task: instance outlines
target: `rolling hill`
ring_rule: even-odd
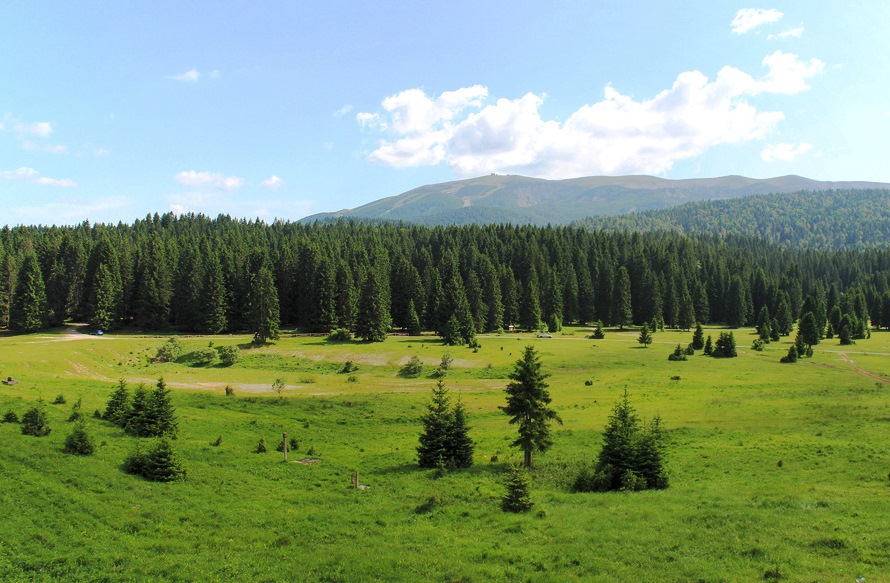
[[[583,218],[671,208],[686,203],[705,200],[731,199],[759,194],[838,189],[875,189],[890,188],[890,184],[858,181],[834,182],[818,181],[792,175],[767,179],[755,179],[738,176],[711,178],[674,180],[648,176],[588,177],[563,180],[546,180],[513,175],[491,175],[464,180],[422,186],[396,196],[384,198],[356,208],[317,214],[304,218],[301,222],[321,221],[341,218],[355,218],[400,221],[429,225],[484,223],[545,224],[568,224]]]

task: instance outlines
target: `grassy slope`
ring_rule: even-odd
[[[728,361],[695,356],[687,362],[671,363],[666,358],[676,344],[689,342],[690,333],[661,332],[649,348],[638,347],[635,332],[610,332],[604,341],[585,340],[580,330],[547,340],[525,335],[481,338],[482,350],[451,349],[456,362],[446,384],[467,403],[477,445],[475,468],[436,480],[413,465],[419,422],[433,379],[399,379],[398,367],[416,353],[432,369],[446,349],[432,339],[394,337],[381,344],[329,344],[317,338],[287,338],[268,348],[244,350],[236,367],[203,369],[148,362],[163,338],[115,336],[60,342],[64,333],[0,338],[0,375],[21,379],[17,386],[0,386],[0,414],[11,408],[21,415],[32,400],[65,394],[68,405],[49,405],[53,431],[46,439],[22,436],[17,425],[0,424],[0,579],[133,580],[517,580],[757,580],[777,565],[787,581],[882,579],[890,569],[887,430],[890,417],[885,387],[855,368],[890,377],[890,333],[877,333],[842,353],[834,340],[819,346],[813,361],[781,366],[787,340],[760,353],[749,351],[750,331],[737,331],[741,356]],[[181,427],[176,445],[190,474],[184,483],[154,484],[122,473],[120,463],[137,441],[106,422],[91,420],[91,431],[101,445],[93,458],[61,454],[71,403],[82,396],[87,413],[104,406],[117,378],[154,379],[162,374],[173,388]],[[634,494],[570,494],[568,486],[578,466],[593,459],[611,406],[625,386],[642,418],[660,413],[670,434],[669,490]],[[522,457],[508,446],[515,433],[497,408],[503,401],[504,379],[527,342],[535,344],[549,373],[553,403],[566,423],[555,429],[554,449],[537,459],[531,514],[515,516],[499,511],[503,464]],[[261,436],[273,447],[284,430],[300,440],[299,458],[313,445],[323,462],[312,465],[283,464],[279,453],[251,454]],[[248,341],[244,336],[184,339],[187,349]],[[359,364],[356,383],[336,371],[347,358]],[[281,403],[269,388],[276,377],[288,383]],[[349,475],[356,469],[369,490],[351,490]],[[235,398],[221,394],[226,382],[237,388]],[[220,434],[222,446],[208,446]]]

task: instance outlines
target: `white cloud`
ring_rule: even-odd
[[[607,85],[602,100],[582,106],[563,122],[543,119],[539,113],[545,97],[531,93],[517,99],[500,99],[485,106],[486,88],[478,86],[447,92],[434,99],[418,89],[407,90],[382,100],[383,113],[363,112],[355,116],[360,125],[384,134],[378,146],[368,157],[369,161],[400,168],[447,163],[457,175],[470,176],[493,172],[526,174],[548,178],[564,178],[595,174],[664,173],[677,161],[692,158],[717,145],[764,139],[785,118],[782,111],[762,111],[748,101],[757,94],[791,94],[806,90],[810,78],[823,70],[824,64],[815,58],[806,63],[793,54],[777,51],[762,60],[767,72],[760,80],[734,67],[724,66],[713,81],[697,70],[680,73],[672,86],[649,99],[637,100]]]
[[[217,173],[203,172],[197,172],[195,170],[179,172],[174,178],[178,182],[184,186],[200,189],[203,189],[208,187],[227,192],[240,188],[244,182],[242,178],[234,176],[226,176]]]
[[[802,142],[798,144],[780,143],[768,145],[761,153],[761,157],[765,162],[786,161],[792,161],[799,156],[808,152],[812,149],[812,145],[806,142]]]
[[[800,26],[787,30],[777,34],[769,34],[767,38],[771,40],[776,39],[799,38],[803,35],[804,31],[804,26],[801,24]]]
[[[191,69],[187,71],[178,75],[168,77],[172,80],[191,83],[195,83],[200,80],[201,74],[197,69]]]
[[[78,183],[73,180],[69,179],[55,179],[47,177],[41,177],[32,181],[36,184],[52,186],[66,188],[73,188],[78,186]]]
[[[61,145],[42,145],[36,144],[28,140],[22,140],[21,145],[24,150],[31,151],[44,151],[54,153],[63,153],[67,151],[67,146]]]
[[[353,107],[352,105],[346,104],[334,112],[333,112],[332,116],[336,118],[342,117],[352,111]]]
[[[739,35],[744,34],[762,25],[777,22],[785,15],[780,11],[775,9],[758,9],[746,8],[738,10],[732,22],[732,32]]]
[[[277,176],[274,175],[260,182],[260,186],[267,189],[276,190],[280,188],[284,184],[284,180]]]
[[[0,177],[6,180],[23,179],[30,178],[39,174],[35,169],[27,167],[21,167],[16,170],[0,172]]]
[[[21,136],[28,135],[44,138],[49,136],[53,133],[53,128],[51,122],[35,122],[33,123],[16,123],[14,127],[17,134]]]

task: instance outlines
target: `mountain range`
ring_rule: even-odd
[[[512,175],[493,175],[422,186],[398,195],[384,198],[356,208],[317,214],[304,218],[301,223],[348,218],[400,221],[429,225],[500,223],[552,225],[568,224],[587,217],[606,216],[669,208],[694,201],[731,199],[760,194],[841,189],[890,189],[890,183],[858,181],[819,181],[793,175],[764,179],[756,179],[733,175],[724,177],[675,180],[643,175],[625,176],[598,176],[559,180],[548,180]]]

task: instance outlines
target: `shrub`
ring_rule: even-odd
[[[130,397],[125,380],[120,379],[117,387],[110,397],[102,418],[123,427],[125,425],[130,409]]]
[[[23,435],[29,435],[37,437],[45,436],[50,434],[51,430],[48,424],[48,419],[44,403],[39,399],[37,404],[26,412],[22,417],[22,426],[21,431]]]
[[[159,348],[155,357],[155,362],[171,362],[176,360],[182,353],[182,345],[179,336],[172,336]]]
[[[349,330],[345,328],[335,328],[328,334],[327,339],[330,341],[334,341],[339,342],[352,340],[353,336]]]
[[[307,456],[316,456],[317,454],[315,449],[314,446],[310,446],[309,450],[306,452]]]
[[[689,356],[693,356],[695,353],[695,349],[691,343],[686,347],[685,352],[685,354]]]
[[[68,422],[75,422],[84,417],[81,411],[82,405],[82,398],[79,398],[72,407],[72,411],[68,419]]]
[[[220,434],[214,441],[209,444],[214,447],[218,447],[221,445],[222,441],[222,437]]]
[[[449,353],[445,352],[443,355],[439,364],[434,373],[434,376],[439,377],[444,377],[447,373],[451,366],[453,362],[453,356]]]
[[[593,386],[593,381],[591,380],[585,380],[584,385],[587,386]]]
[[[679,343],[675,349],[673,353],[668,356],[669,361],[687,361],[687,356],[685,351]]]
[[[401,368],[399,375],[408,378],[413,378],[418,376],[422,373],[423,365],[421,359],[417,355],[413,355],[407,364]]]
[[[123,465],[124,471],[129,474],[144,476],[147,463],[147,454],[142,449],[141,444],[137,442],[135,450],[125,458]]]
[[[517,465],[511,467],[509,475],[506,482],[506,487],[507,491],[501,501],[501,506],[504,511],[517,513],[526,512],[532,508],[534,504],[530,495],[530,487],[528,475],[524,469]]]
[[[228,396],[234,396],[235,392],[234,388],[229,385],[226,385],[224,391],[225,389],[225,395]]]
[[[56,397],[52,402],[52,404],[66,404],[66,400],[63,394],[60,394],[56,396]]]
[[[796,346],[792,345],[789,349],[788,353],[780,359],[780,362],[785,363],[796,363],[798,360],[798,354]]]
[[[168,439],[161,437],[149,452],[144,453],[138,442],[134,452],[127,457],[124,462],[124,471],[130,474],[139,475],[151,481],[167,482],[185,479],[186,473]]]
[[[210,366],[216,361],[217,355],[217,351],[209,347],[205,347],[196,350],[191,353],[193,366]]]
[[[752,350],[757,351],[763,351],[764,347],[764,342],[762,339],[758,338],[753,341],[752,346]]]
[[[733,333],[731,332],[721,332],[717,341],[714,345],[713,351],[711,355],[715,357],[728,358],[737,357],[736,345]]]
[[[265,453],[268,451],[265,439],[261,438],[258,443],[255,449],[255,453]]]
[[[3,415],[2,421],[4,423],[19,423],[19,417],[14,411],[10,410]]]
[[[340,373],[344,374],[348,374],[354,372],[358,370],[358,366],[351,360],[347,360],[344,364],[340,371]]]
[[[347,382],[353,383],[358,382],[358,377],[355,375],[351,375],[347,378]]]
[[[222,346],[218,348],[218,353],[221,365],[228,367],[232,366],[236,363],[240,356],[240,349],[236,346],[230,345],[228,346]]]
[[[82,417],[77,423],[72,432],[66,438],[63,450],[66,453],[85,456],[94,454],[94,443],[86,428],[85,420]]]

